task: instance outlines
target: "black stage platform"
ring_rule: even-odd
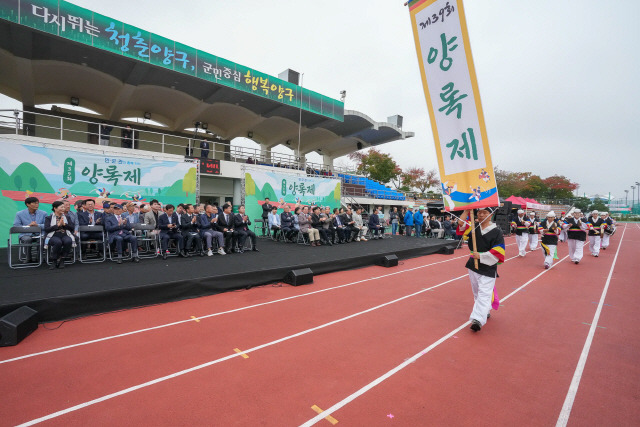
[[[6,250],[0,251],[3,261],[0,265],[0,317],[26,304],[38,312],[40,322],[57,321],[99,313],[208,295],[281,281],[289,270],[309,267],[315,275],[336,271],[368,266],[384,255],[394,254],[403,259],[442,252],[447,248],[456,248],[456,242],[451,240],[416,238],[393,236],[381,240],[317,247],[271,241],[263,238],[258,239],[259,252],[248,252],[223,256],[179,258],[174,257],[164,261],[160,258],[144,259],[138,264],[127,262],[120,265],[108,260],[97,264],[81,264],[77,262],[62,270],[49,270],[46,266],[16,270],[8,268]]]

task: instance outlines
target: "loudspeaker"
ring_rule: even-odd
[[[313,283],[313,274],[312,270],[308,268],[303,268],[305,269],[292,270],[288,272],[283,281],[289,284],[294,286],[298,286],[306,284]]]
[[[374,264],[381,266],[386,267],[393,267],[398,265],[398,257],[394,254],[390,255],[387,255],[377,259]]]
[[[439,250],[440,255],[441,254],[450,255],[454,254],[455,250],[453,247],[444,247]]]
[[[502,206],[497,209],[496,212],[496,216],[501,215],[509,216],[511,212],[512,208],[512,202],[508,201],[504,201]]]
[[[0,319],[0,346],[12,346],[16,345],[38,328],[37,313],[36,311],[26,306],[23,306],[6,315]]]

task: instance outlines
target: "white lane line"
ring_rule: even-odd
[[[307,293],[284,298],[272,301],[252,305],[198,317],[200,320],[218,316],[250,309],[307,296],[354,285],[365,282],[404,273],[455,260],[468,257],[468,255],[457,257],[404,270],[398,271],[383,275],[357,281],[337,286]],[[119,334],[69,345],[16,357],[4,360],[0,360],[0,364],[8,363],[33,357],[69,349],[96,343],[164,328],[194,321],[190,318],[183,320]],[[515,245],[513,243],[506,246]]]
[[[330,415],[334,412],[343,407],[363,394],[384,381],[438,346],[453,336],[462,329],[470,325],[470,321],[461,325],[413,356],[389,371],[329,408],[322,413],[324,415]],[[501,303],[505,301],[544,274],[550,271],[563,261],[567,259],[568,255],[555,263],[549,270],[544,270],[533,278],[503,298],[500,299]],[[324,418],[317,416],[300,425],[305,427],[312,426]]]
[[[622,241],[626,231],[626,226],[622,234],[610,271],[608,276],[596,311],[594,316],[581,354],[564,402],[563,406],[556,424],[557,427],[564,427],[567,425],[572,408],[586,363],[602,309],[620,250],[622,246]]]
[[[242,354],[233,352],[233,354],[190,368],[131,387],[73,406],[27,422],[18,426],[29,426],[61,416],[116,397],[192,372],[205,368],[236,357],[240,357]],[[466,274],[430,287],[368,309],[297,333],[243,351],[244,354],[248,354],[300,336],[322,329],[327,327],[353,318],[376,310],[423,293],[435,288],[440,287],[468,276],[468,274]],[[327,413],[320,419],[324,419],[329,414]]]

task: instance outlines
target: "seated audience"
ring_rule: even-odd
[[[375,208],[373,214],[369,216],[369,222],[368,224],[371,231],[373,240],[378,239],[382,239],[384,234],[384,226],[380,222],[380,218],[378,215],[378,210],[379,209]]]
[[[357,207],[354,212],[352,216],[354,223],[354,227],[359,231],[355,239],[357,241],[367,241],[365,236],[367,232],[368,228],[364,223],[361,215],[362,209],[361,207]]]
[[[280,213],[281,229],[285,236],[288,241],[294,241],[297,235],[297,230],[295,226],[294,227],[296,218],[292,212],[291,214],[291,209],[289,205],[285,204],[283,208],[284,212]]]
[[[280,229],[281,231],[281,218],[277,211],[278,210],[277,206],[273,206],[270,213],[268,215],[268,221],[269,229],[274,232],[273,233],[273,238],[277,237],[277,234]]]
[[[50,258],[52,262],[50,269],[61,268],[65,267],[64,259],[76,245],[73,233],[75,226],[70,216],[64,214],[65,207],[62,201],[53,201],[52,208],[53,213],[45,218],[44,223],[45,241],[44,246],[45,250],[49,250]]]
[[[174,210],[174,205],[168,203],[165,207],[165,212],[158,216],[158,227],[160,230],[160,236],[162,256],[165,261],[169,255],[168,244],[170,239],[173,239],[176,243],[176,245],[179,256],[184,257],[188,257],[188,255],[184,249],[184,240],[182,235],[179,230],[179,224],[178,215]]]
[[[110,245],[115,244],[117,255],[117,263],[122,265],[123,242],[131,245],[131,249],[132,261],[138,263],[140,260],[138,256],[138,250],[137,237],[131,232],[132,228],[132,225],[127,218],[123,217],[122,213],[123,211],[122,206],[118,204],[112,204],[113,214],[108,214],[104,217],[105,227]]]
[[[27,209],[16,212],[13,224],[13,227],[24,227],[37,226],[44,230],[45,222],[47,215],[45,211],[39,209],[39,199],[35,197],[27,197],[24,202]],[[20,243],[25,244],[31,244],[34,238],[38,238],[42,234],[34,233],[21,233],[19,236]],[[31,250],[24,252],[25,257],[23,261],[25,263],[32,263],[32,255]]]
[[[319,238],[319,231],[311,226],[311,216],[309,215],[308,206],[304,206],[302,210],[298,215],[298,222],[300,231],[304,234],[308,236],[311,246],[320,246],[318,242]]]
[[[257,237],[254,232],[249,229],[251,222],[248,217],[245,213],[245,206],[241,205],[238,210],[238,213],[234,215],[234,227],[238,242],[238,251],[243,254],[244,250],[244,246],[248,236],[251,240],[252,244],[252,251],[259,251],[256,246],[257,242]]]
[[[332,246],[332,242],[329,240],[328,235],[324,227],[324,223],[326,219],[321,217],[320,211],[320,207],[316,206],[312,208],[312,213],[310,219],[312,227],[316,229],[319,234],[320,240],[323,244],[327,244]]]
[[[235,221],[232,212],[232,205],[228,203],[225,203],[222,208],[222,213],[218,214],[218,219],[216,225],[217,230],[223,233],[225,241],[225,245],[224,249],[227,254],[234,252],[234,247],[236,243],[236,237],[235,233],[234,226]]]
[[[191,204],[185,204],[184,207],[185,212],[181,217],[180,224],[180,228],[185,243],[184,244],[185,251],[188,252],[193,247],[194,252],[198,254],[202,257],[206,255],[205,254],[199,227],[198,217],[195,213],[195,207]]]
[[[216,207],[209,204],[205,205],[205,213],[199,216],[200,226],[200,231],[203,238],[206,243],[208,256],[213,256],[213,245],[212,245],[214,238],[217,243],[218,248],[217,253],[221,255],[226,255],[224,248],[224,236],[222,232],[217,229],[218,214]]]

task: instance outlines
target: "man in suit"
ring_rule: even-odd
[[[322,217],[326,218],[325,222],[324,222],[323,226],[327,234],[327,237],[331,240],[329,240],[333,245],[335,242],[336,232],[333,221],[334,217],[331,212],[330,206],[326,206],[321,216]]]
[[[139,212],[135,212],[136,206],[137,205],[133,202],[128,202],[123,208],[125,209],[122,215],[125,218],[127,218],[127,220],[130,225],[137,224],[141,223],[140,217],[140,213]]]
[[[143,221],[145,225],[152,225],[156,234],[159,232],[158,223],[158,218],[162,213],[161,206],[158,200],[154,199],[150,203],[150,210],[144,214]]]
[[[48,214],[44,211],[39,209],[39,200],[35,197],[27,197],[24,202],[26,209],[19,211],[16,213],[13,225],[15,227],[24,227],[37,226],[44,230],[44,221]],[[34,238],[38,238],[40,234],[37,233],[33,234],[22,233],[19,235],[20,243],[31,244]],[[22,253],[26,255],[24,263],[32,263],[32,257],[31,250]]]
[[[346,242],[352,242],[359,233],[359,229],[355,228],[355,221],[352,216],[352,212],[351,207],[348,207],[346,212],[341,215],[345,228],[345,236]]]
[[[100,212],[95,210],[95,200],[91,199],[87,199],[85,202],[85,208],[83,212],[78,212],[78,222],[80,226],[104,226],[104,221],[103,214]],[[80,232],[81,241],[85,242],[90,240],[94,240],[98,241],[102,239],[102,233],[99,231],[95,232]]]
[[[184,250],[184,242],[182,234],[179,231],[179,222],[177,213],[174,210],[174,205],[168,203],[165,207],[165,213],[158,215],[158,227],[160,230],[160,234],[162,254],[163,259],[167,259],[169,253],[168,246],[169,239],[174,239],[177,245],[179,256],[188,257],[187,253]]]
[[[377,208],[375,208],[373,213],[369,217],[368,225],[373,237],[372,238],[373,240],[378,239],[382,239],[384,232],[384,226],[380,222],[380,218],[378,214],[379,213]]]
[[[312,227],[318,230],[320,237],[321,242],[328,245],[332,246],[332,243],[328,236],[327,229],[326,231],[323,224],[327,221],[326,217],[320,215],[320,207],[316,206],[312,210],[311,219],[311,223]]]
[[[263,221],[262,230],[262,236],[265,237],[266,233],[266,229],[268,225],[268,218],[269,214],[272,210],[273,206],[270,202],[270,198],[265,198],[264,202],[262,206],[262,217]]]
[[[297,233],[294,224],[294,215],[291,211],[291,207],[286,203],[283,208],[284,212],[280,214],[281,225],[281,229],[287,239],[291,241],[296,237]]]
[[[248,236],[250,238],[252,243],[252,251],[259,251],[256,246],[257,239],[255,233],[249,229],[249,225],[251,225],[251,221],[249,219],[245,214],[245,206],[241,205],[238,210],[238,214],[234,214],[234,225],[235,233],[237,237],[238,241],[239,252],[242,253],[244,252],[244,245]]]
[[[181,216],[180,226],[185,244],[185,251],[188,251],[195,243],[194,249],[201,257],[205,256],[205,251],[204,253],[202,238],[200,234],[198,218],[195,212],[195,207],[191,204],[185,204],[185,213]]]
[[[432,215],[430,220],[429,222],[429,226],[433,235],[438,238],[442,238],[444,231],[443,227],[440,221],[437,220],[435,215]]]
[[[122,216],[123,209],[121,205],[117,204],[112,205],[113,213],[111,214],[107,214],[104,219],[105,224],[105,228],[107,231],[109,244],[111,245],[115,242],[117,254],[117,263],[122,265],[123,242],[131,244],[132,256],[132,261],[138,263],[140,260],[138,256],[138,248],[137,239],[135,235],[131,233],[132,225],[127,218]]]
[[[348,231],[345,226],[342,215],[339,214],[339,209],[334,207],[333,214],[333,224],[337,234],[338,238],[337,243],[339,244],[346,243],[346,236]]]
[[[218,214],[218,219],[215,225],[217,230],[223,233],[225,241],[225,246],[224,250],[227,254],[233,252],[234,246],[236,241],[236,237],[234,231],[234,220],[232,212],[231,214],[232,205],[228,203],[225,203],[222,208],[222,213]]]
[[[221,255],[226,255],[223,247],[224,245],[224,236],[222,232],[218,230],[216,224],[218,220],[218,216],[217,207],[209,204],[206,204],[204,213],[199,216],[199,220],[200,230],[202,237],[206,242],[208,250],[207,255],[209,256],[213,256],[213,240],[216,240],[218,247],[217,253]]]

